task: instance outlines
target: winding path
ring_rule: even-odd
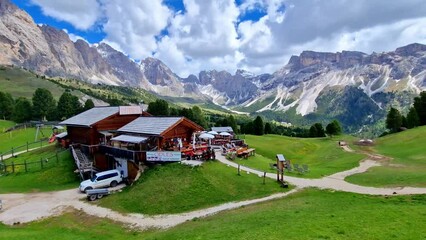
[[[266,197],[255,199],[236,202],[231,202],[212,207],[180,214],[146,216],[142,214],[122,214],[109,209],[93,205],[80,200],[85,198],[85,194],[80,193],[75,189],[61,191],[41,193],[17,194],[0,194],[0,197],[3,201],[3,210],[0,211],[0,221],[6,224],[24,223],[51,216],[59,215],[67,209],[71,207],[97,217],[106,218],[121,222],[135,228],[143,229],[154,228],[167,228],[175,226],[191,219],[204,217],[215,214],[222,211],[233,209],[248,205],[285,197],[304,188],[310,187],[314,187],[322,189],[330,189],[354,193],[374,195],[389,195],[398,194],[402,195],[413,194],[426,194],[426,188],[414,188],[410,187],[396,188],[378,188],[361,186],[345,182],[344,178],[353,174],[365,172],[371,167],[381,165],[376,161],[373,160],[383,156],[369,155],[366,160],[361,161],[359,166],[355,168],[318,179],[308,179],[285,176],[285,180],[296,187],[295,189],[282,193],[274,194]],[[227,165],[237,168],[238,164],[230,161],[218,153],[216,157],[219,161]],[[247,167],[242,166],[240,170],[263,176],[263,172],[253,169]],[[267,177],[275,179],[277,174],[267,173]],[[347,147],[346,151],[352,150]]]

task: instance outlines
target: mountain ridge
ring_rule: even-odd
[[[2,0],[0,4],[0,64],[20,66],[50,77],[73,78],[93,83],[139,87],[163,97],[184,97],[200,102],[210,102],[228,109],[258,114],[269,114],[275,112],[274,117],[286,119],[288,115],[306,116],[313,121],[335,118],[346,119],[341,113],[346,112],[348,107],[355,111],[366,106],[370,111],[362,117],[380,112],[378,120],[383,117],[383,111],[391,105],[396,105],[405,108],[411,103],[398,96],[403,95],[411,96],[426,89],[426,45],[415,43],[404,46],[388,52],[367,54],[359,51],[325,52],[305,51],[290,58],[287,64],[273,73],[256,75],[244,70],[238,70],[233,74],[225,71],[207,70],[183,78],[174,73],[168,66],[158,59],[149,57],[137,62],[105,43],[90,44],[82,40],[71,41],[67,33],[46,25],[36,25],[30,15],[7,0]],[[334,110],[323,101],[331,96],[342,100],[342,94],[354,94],[363,99],[361,105],[353,105],[353,99],[346,98],[346,105],[336,104],[340,109]],[[350,122],[359,121],[359,127],[372,122],[367,119],[351,119]],[[314,117],[320,112],[324,113],[322,117]]]

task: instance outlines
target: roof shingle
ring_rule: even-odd
[[[182,117],[140,117],[119,129],[117,130],[120,132],[124,132],[141,134],[158,135],[159,135],[172,126],[182,119]]]
[[[119,111],[119,107],[95,107],[77,115],[70,118],[60,123],[62,125],[73,125],[90,127],[92,125],[106,118],[118,113]]]

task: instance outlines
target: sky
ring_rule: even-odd
[[[202,70],[224,70],[234,73],[238,69],[243,69],[257,74],[274,72],[284,66],[292,55],[298,55],[305,50],[332,52],[347,50],[360,51],[367,53],[392,51],[399,47],[416,42],[426,44],[426,5],[424,0],[71,0],[11,0],[16,4],[29,13],[37,24],[47,24],[66,31],[72,40],[83,39],[92,44],[104,42],[137,61],[150,57],[158,58],[180,76],[185,77],[191,74],[197,75]]]

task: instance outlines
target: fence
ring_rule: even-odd
[[[16,147],[12,147],[11,150],[4,152],[0,153],[0,158],[1,162],[8,157],[14,157],[16,153],[29,152],[31,149],[41,147],[48,145],[47,139],[41,139],[41,140],[29,143],[28,141],[26,144]]]
[[[5,161],[0,162],[0,173],[5,174],[10,173],[27,172],[36,171],[53,167],[61,165],[62,160],[64,160],[60,158],[66,153],[69,153],[69,151],[64,149],[65,150],[58,151],[51,155],[41,157],[39,160],[29,161],[24,160],[24,162],[16,163],[11,159],[7,160],[7,164]]]

